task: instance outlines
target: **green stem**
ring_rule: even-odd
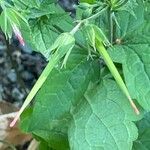
[[[74,35],[79,29],[82,23],[83,22],[79,22],[70,32],[70,34]]]
[[[106,10],[107,10],[108,6],[107,6],[103,8],[99,11],[99,12],[93,15],[88,18],[84,19],[83,21],[91,20],[96,18],[99,17],[100,14]]]
[[[114,34],[113,36],[114,30],[113,18],[113,14],[110,10],[109,16],[110,14],[109,18],[110,24],[110,39],[111,45],[113,42]]]
[[[73,28],[74,29],[70,32],[74,34],[74,30],[76,32],[80,27],[80,26],[90,20],[92,20],[98,17],[99,17],[99,16],[103,11],[107,10],[108,7],[105,7],[103,8],[97,13],[85,19],[78,21],[77,20],[78,24]]]
[[[111,73],[115,79],[117,83],[124,93],[128,99],[131,105],[136,113],[137,114],[139,114],[139,111],[134,103],[131,98],[127,88],[118,71],[110,57],[105,48],[103,44],[101,44],[103,43],[97,40],[96,43],[96,47],[99,53],[100,53],[104,60]]]
[[[54,29],[51,28],[51,30],[59,34],[66,32],[65,31],[56,25],[53,25]],[[83,49],[86,49],[86,47],[85,47],[77,41],[75,41],[75,44],[79,47]]]

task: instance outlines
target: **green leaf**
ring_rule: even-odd
[[[138,137],[136,125],[135,127],[134,123],[130,120],[133,120],[133,115],[135,118],[135,114],[130,106],[127,101],[126,98],[119,89],[115,82],[111,80],[103,80],[100,85],[90,89],[85,93],[85,97],[81,100],[77,107],[71,111],[73,117],[69,131],[69,135],[70,149],[77,150],[84,150],[82,149],[91,150],[131,150],[132,146],[132,142]]]
[[[150,4],[149,0],[146,0],[145,3],[144,7],[145,5],[145,20],[148,20],[150,15]]]
[[[148,114],[145,114],[144,118],[141,120],[137,122],[137,126],[139,131],[139,135],[137,140],[135,141],[133,146],[133,150],[149,150],[150,148],[150,137],[149,139],[150,135],[150,113],[146,113]]]
[[[45,15],[54,14],[63,14],[64,12],[60,6],[55,4],[56,3],[52,3],[51,1],[51,3],[48,1],[43,1],[45,2],[41,3],[40,7],[36,8],[32,8],[28,9],[29,11],[28,15],[27,13],[28,18],[31,18],[29,19],[34,18],[38,18]]]
[[[125,35],[130,32],[136,29],[138,29],[138,28],[144,21],[144,5],[142,0],[138,0],[138,4],[134,9],[134,14],[136,15],[133,15],[125,11],[119,11],[115,13],[116,18],[119,25],[119,28],[117,25],[116,37],[119,38],[124,38]]]
[[[5,34],[7,36],[10,38],[12,37],[12,31],[13,33],[12,29],[11,24],[8,20],[6,16],[6,12],[4,11],[3,11],[0,16],[0,26],[2,30]]]
[[[130,44],[128,45],[116,45],[113,49],[109,49],[109,53],[114,61],[118,63],[121,63],[123,68],[123,71],[126,83],[127,86],[129,91],[132,98],[137,100],[140,105],[145,109],[148,110],[150,110],[150,101],[149,103],[150,95],[150,71],[149,66],[150,60],[150,56],[149,54],[150,48],[148,44]]]
[[[38,148],[38,150],[54,150],[48,146],[46,142],[41,142]]]
[[[21,121],[20,125],[23,130],[23,132],[27,132],[28,131],[28,127],[30,123],[31,117],[33,110],[33,109],[34,108],[30,107],[26,109],[25,110],[21,116]],[[22,122],[23,122],[23,123],[22,124]]]
[[[144,21],[144,23],[135,30],[130,33],[127,34],[124,39],[124,42],[128,43],[141,44],[149,44],[150,46],[150,31],[149,33],[150,29],[150,22],[148,21]]]
[[[69,147],[68,142],[68,137],[67,132],[69,124],[71,117],[70,111],[79,104],[78,103],[86,90],[88,85],[91,80],[99,79],[99,65],[97,61],[92,62],[87,60],[87,55],[84,50],[75,48],[70,56],[67,64],[66,69],[54,69],[49,76],[46,81],[41,88],[36,97],[36,102],[30,119],[30,123],[28,126],[28,132],[30,132],[37,136],[41,137],[44,140],[49,143],[49,146],[59,150],[65,150]],[[24,119],[21,126],[27,131],[27,127],[24,127]]]
[[[134,10],[134,9],[137,5],[137,0],[111,0],[112,5],[111,8],[112,9],[116,11],[117,10],[118,11],[122,11],[122,10],[126,11],[132,15],[134,16],[135,15]]]
[[[25,6],[27,8],[27,7],[30,7],[31,8],[32,7],[38,8],[40,5],[42,3],[41,0],[32,0],[32,1],[31,0],[25,0],[25,1],[24,0],[13,0],[14,3],[17,8],[21,7],[21,8],[23,8],[22,6]],[[42,0],[43,1],[43,0]],[[17,6],[18,6],[18,7]]]
[[[132,142],[137,138],[137,130],[135,126],[132,122],[139,119],[137,115],[134,112],[123,93],[120,90],[113,80],[105,80],[101,82],[99,86],[94,86],[85,93],[86,90],[89,83],[94,78],[99,78],[98,68],[99,66],[97,62],[86,61],[86,54],[81,51],[76,49],[76,50],[72,52],[68,61],[67,68],[62,70],[56,69],[53,70],[44,84],[36,97],[36,102],[31,115],[30,118],[23,119],[21,123],[23,128],[26,132],[30,132],[48,142],[49,146],[57,150],[76,149],[80,150],[86,148],[87,150],[91,148],[96,149],[104,148],[108,150],[113,148],[115,150],[123,150],[122,147],[126,150],[130,150],[132,146]],[[94,134],[94,136],[90,135]]]
[[[3,11],[1,12],[0,19],[0,26],[3,32],[5,33],[6,37],[12,38],[10,37],[12,37],[13,27],[15,26],[20,30],[22,25],[24,25],[25,30],[26,29],[29,29],[29,26],[27,21],[25,17],[21,14],[19,13],[21,12],[17,12],[17,10],[13,7],[8,7],[7,9],[3,3]]]
[[[32,7],[34,8],[30,8],[27,4],[23,4],[23,2],[21,1],[16,0],[15,3],[16,7],[24,14],[26,14],[27,18],[29,19],[30,29],[31,32],[27,32],[29,33],[24,36],[25,32],[24,31],[23,35],[25,38],[26,43],[32,47],[32,49],[43,54],[46,58],[48,58],[50,53],[49,48],[54,42],[55,41],[57,36],[62,33],[65,32],[69,32],[74,28],[75,24],[73,21],[73,20],[69,15],[69,13],[64,12],[64,11],[58,4],[56,5],[53,0],[52,1],[46,0],[41,2],[39,7],[38,8]],[[80,31],[75,35],[77,41],[77,45],[81,47],[85,44],[85,40],[81,37],[83,37]],[[25,6],[25,7],[22,6],[26,5]]]
[[[43,16],[54,15],[58,14],[61,15],[59,14],[63,15],[68,13],[65,13],[63,9],[59,6],[55,0],[43,0],[39,2],[38,7],[36,7],[33,3],[33,5],[28,2],[25,2],[21,0],[14,0],[14,4],[17,9],[29,19],[34,19],[38,18],[38,19]],[[60,19],[62,20],[65,18]],[[51,19],[52,16],[50,16]],[[34,2],[33,0],[32,2]]]
[[[20,15],[19,17],[12,8],[5,8],[2,12],[0,16],[0,25],[2,30],[6,35],[7,36],[10,38],[12,37],[12,33],[13,31],[12,27],[14,24],[18,26],[20,26],[19,19]]]
[[[44,2],[43,0],[43,3],[41,3],[40,7],[33,10],[33,9],[28,11],[32,14],[28,14],[29,23],[31,32],[28,32],[28,37],[26,33],[25,39],[26,41],[32,48],[34,50],[41,53],[48,59],[48,58],[50,54],[50,47],[54,42],[55,41],[57,36],[62,33],[67,31],[70,32],[70,30],[68,30],[73,28],[72,20],[71,20],[69,15],[62,10],[59,6],[54,4],[54,3],[46,1]],[[59,28],[60,25],[63,29],[63,30],[56,29],[56,25]],[[71,22],[71,26],[66,25],[67,20],[69,22]],[[23,35],[23,37],[25,33],[24,31]],[[62,26],[63,25],[65,26]]]
[[[53,44],[56,39],[58,35],[57,33],[52,30],[52,27],[49,23],[48,25],[47,19],[46,21],[40,20],[37,22],[32,22],[34,23],[31,27],[31,31],[32,31],[30,36],[28,37],[30,38],[31,35],[32,39],[32,46],[34,49],[36,51],[42,53],[48,60],[50,53],[50,49],[49,49],[52,44]],[[48,18],[44,18],[46,19]]]

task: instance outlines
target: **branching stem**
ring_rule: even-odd
[[[74,34],[78,31],[82,24],[86,23],[88,21],[96,18],[99,17],[100,14],[108,8],[109,7],[105,7],[101,9],[102,10],[97,13],[85,19],[78,21],[77,20],[78,24],[71,30],[71,32],[69,33]]]
[[[114,35],[113,36],[114,31],[114,27],[113,16],[113,12],[110,11],[109,16],[110,14],[109,18],[110,26],[110,39],[111,45],[113,43]]]

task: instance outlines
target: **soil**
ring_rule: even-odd
[[[0,35],[0,100],[4,100],[13,103],[13,104],[18,106],[22,105],[23,102],[25,98],[38,78],[47,63],[45,59],[41,54],[34,52],[27,46],[22,47],[16,39],[13,39],[10,45],[8,47],[3,36],[4,35]]]

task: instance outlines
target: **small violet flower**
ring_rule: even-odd
[[[25,44],[24,40],[20,31],[18,27],[14,24],[12,27],[15,34],[15,35],[19,41],[22,46],[26,45]]]

